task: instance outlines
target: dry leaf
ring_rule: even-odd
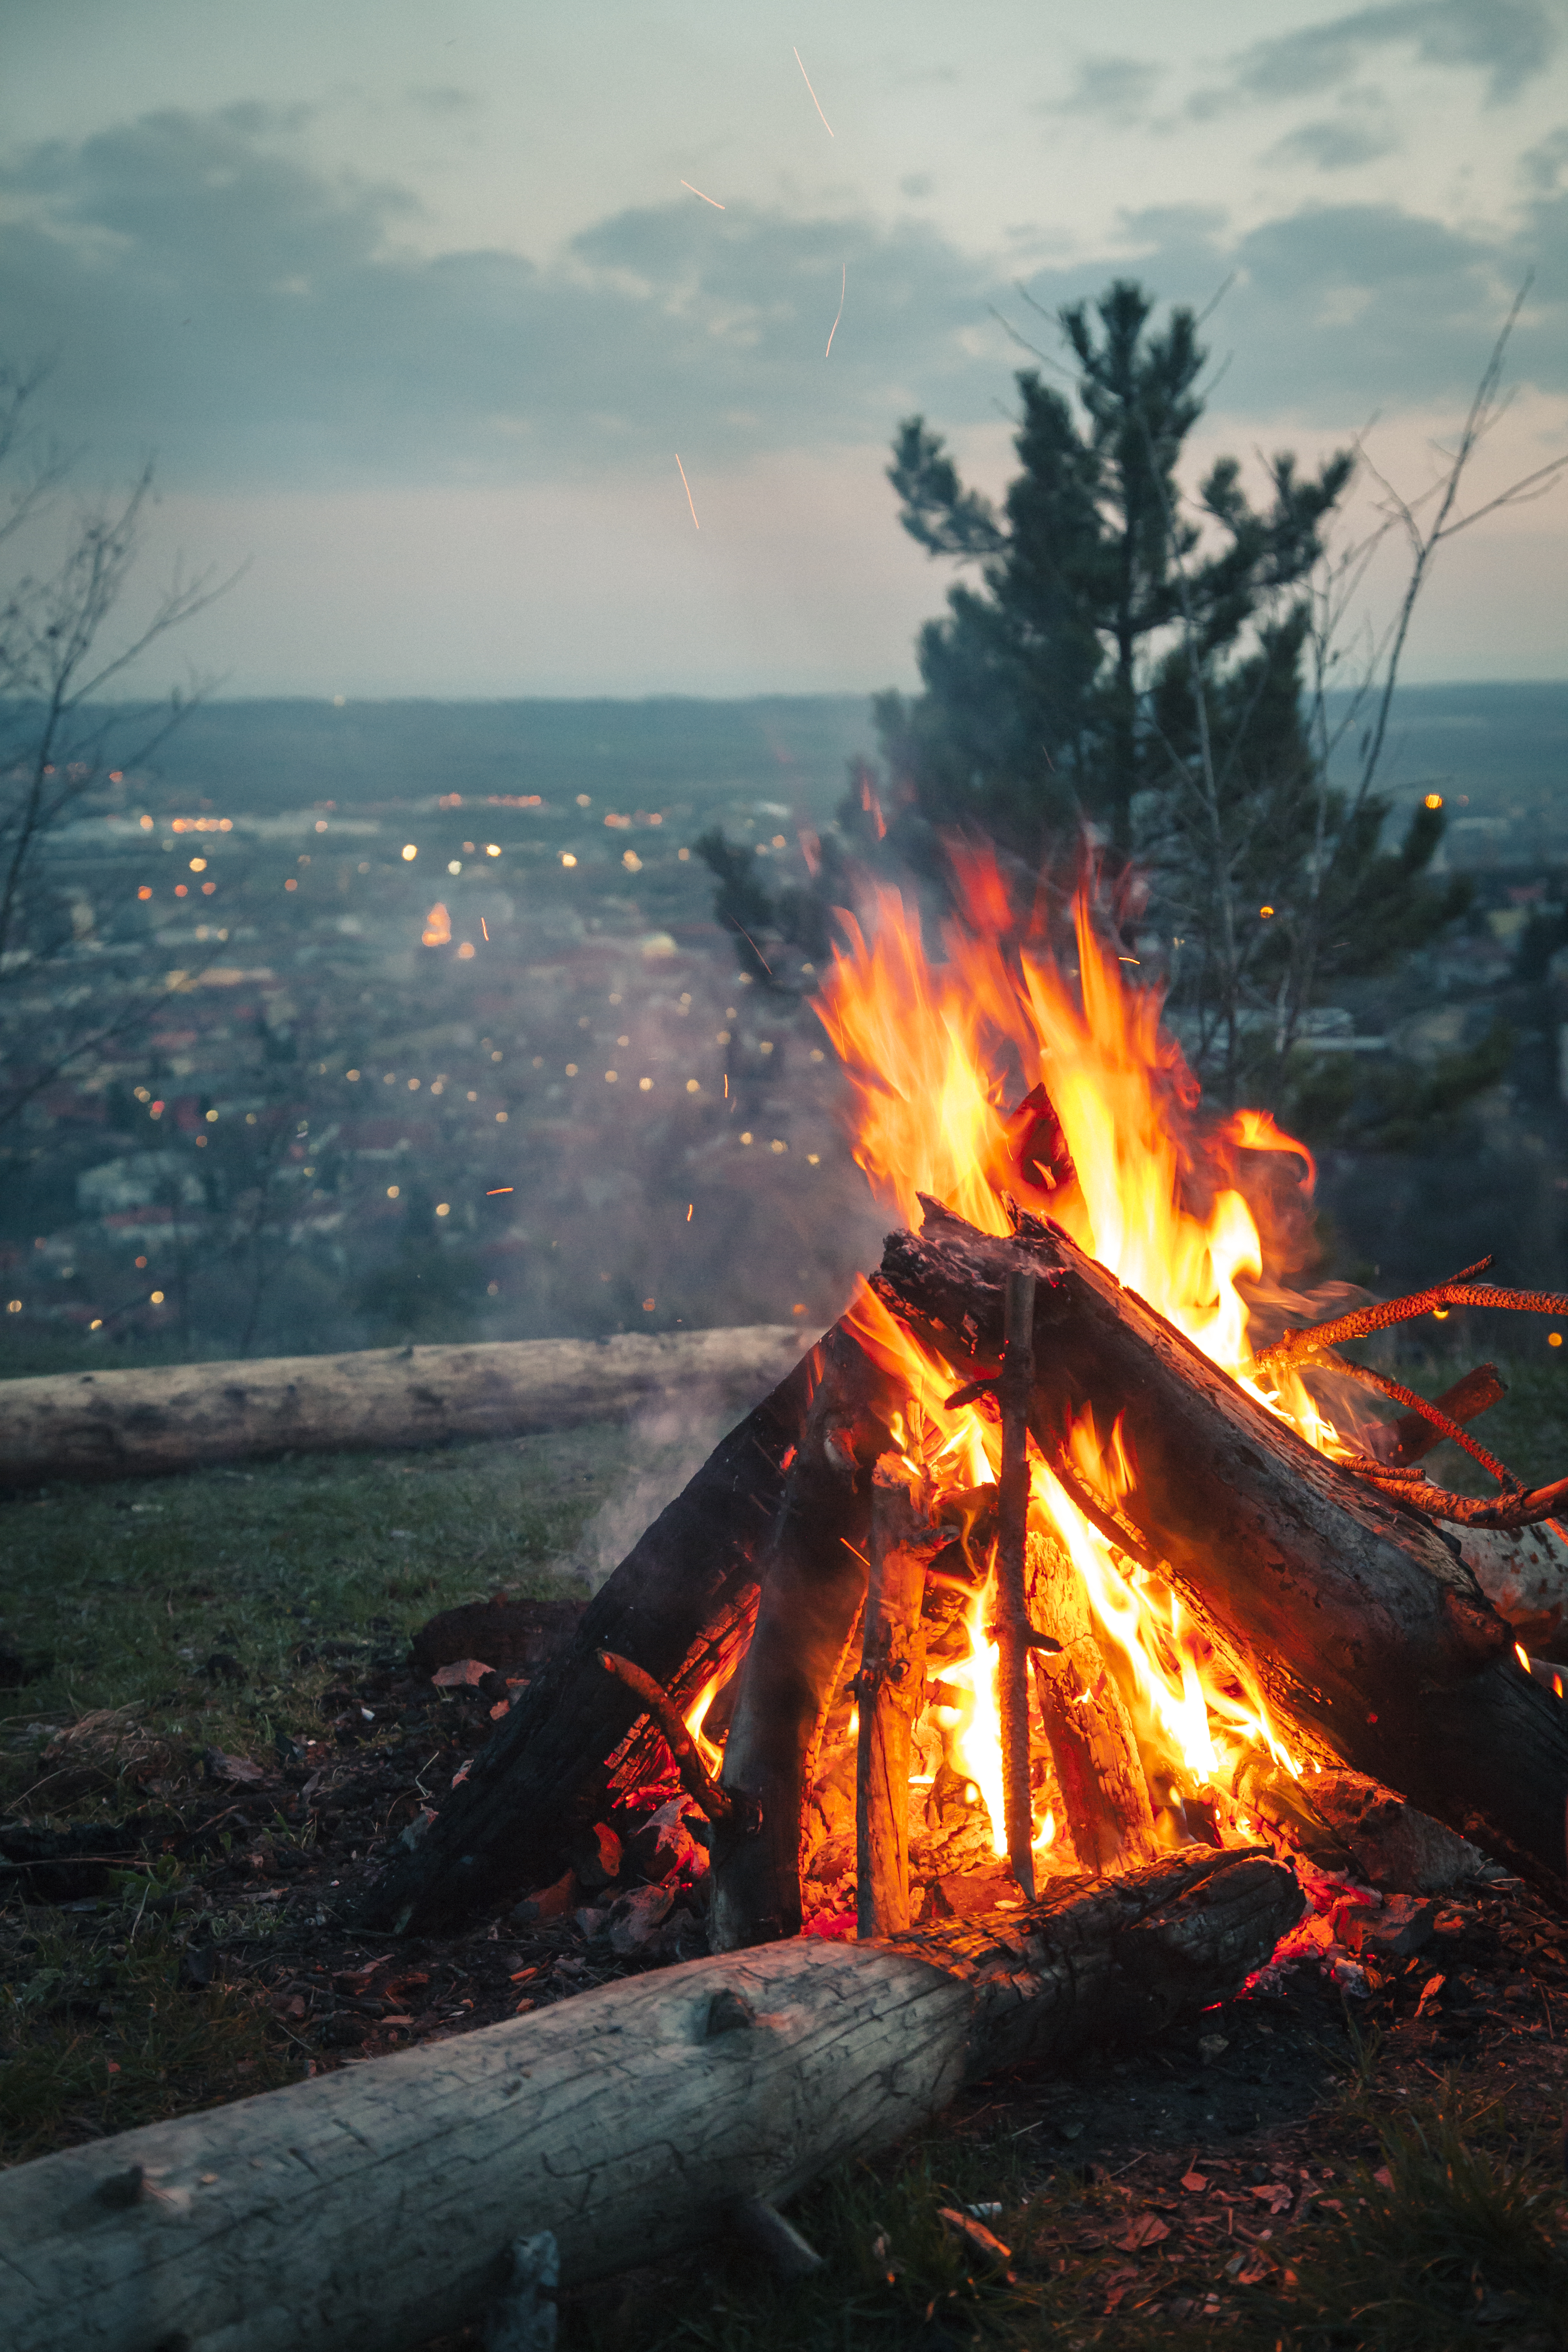
[[[1123,2251],[1131,2252],[1159,2242],[1171,2235],[1169,2225],[1154,2213],[1146,2211],[1133,2218],[1127,2228],[1113,2242]]]

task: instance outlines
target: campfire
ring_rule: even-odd
[[[1516,1866],[1562,1873],[1568,1722],[1463,1560],[1454,1528],[1521,1528],[1563,1507],[1568,1483],[1529,1495],[1465,1428],[1501,1391],[1484,1366],[1435,1406],[1337,1352],[1344,1342],[1447,1302],[1568,1312],[1568,1303],[1477,1283],[1482,1265],[1414,1299],[1373,1307],[1297,1296],[1266,1276],[1265,1237],[1302,1228],[1315,1175],[1310,1153],[1258,1110],[1213,1118],[1139,968],[1083,887],[1055,940],[1045,914],[1019,922],[994,865],[971,857],[932,953],[915,909],[885,888],[851,921],[816,1007],[852,1084],[857,1158],[900,1227],[838,1323],[658,1520],[592,1605],[576,1639],[529,1687],[426,1835],[396,1857],[372,1902],[379,1925],[406,1927],[550,1879],[581,1895],[585,1837],[680,1854],[663,1884],[702,1878],[707,1941],[724,1951],[799,1934],[833,1938],[934,1932],[975,1915],[1023,1910],[1058,1883],[1121,1874],[1189,1848],[1334,1846],[1331,1822],[1384,1788]],[[1500,1489],[1479,1502],[1432,1486],[1417,1462],[1444,1435],[1465,1444]]]
[[[1529,1493],[1465,1431],[1500,1387],[1483,1366],[1434,1406],[1337,1353],[1342,1342],[1447,1302],[1568,1310],[1568,1304],[1478,1284],[1479,1266],[1416,1299],[1370,1306],[1297,1297],[1267,1282],[1259,1223],[1288,1218],[1311,1184],[1309,1156],[1258,1113],[1209,1121],[1158,1005],[1079,898],[1069,948],[1015,924],[994,869],[972,864],[933,959],[907,905],[884,893],[837,957],[818,1009],[854,1083],[861,1163],[901,1223],[837,1325],[721,1444],[548,1655],[500,1656],[506,1603],[431,1622],[420,1640],[496,1725],[438,1811],[409,1823],[360,1914],[378,1939],[495,1907],[625,1962],[678,1960],[478,2032],[142,2132],[18,2167],[4,2189],[8,2241],[27,2251],[20,2344],[122,2337],[132,2307],[144,2342],[290,2340],[413,2346],[490,2305],[532,2335],[552,2289],[730,2232],[790,2278],[821,2261],[776,2206],[831,2164],[898,2141],[978,2079],[1196,2021],[1310,1954],[1352,1991],[1389,1983],[1429,1938],[1463,1939],[1479,1911],[1461,1883],[1508,1874],[1562,1906],[1568,1713],[1488,1599],[1462,1549],[1547,1518],[1564,1489]],[[1418,1463],[1438,1434],[1466,1443],[1499,1488],[1479,1502],[1428,1483]],[[1012,2259],[971,2210],[941,2217],[977,2260]]]

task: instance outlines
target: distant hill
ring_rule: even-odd
[[[1452,799],[1467,793],[1476,816],[1523,814],[1533,803],[1568,799],[1568,682],[1417,686],[1396,692],[1379,788],[1401,800],[1435,788]],[[1335,768],[1348,775],[1353,764],[1354,743],[1348,743]],[[1345,697],[1334,697],[1333,705],[1342,709]]]
[[[547,799],[577,793],[659,802],[737,792],[771,796],[826,814],[843,793],[847,758],[876,748],[866,697],[778,698],[726,701],[673,698],[641,700],[392,701],[218,700],[195,708],[160,750],[153,767],[165,793],[230,800],[259,812],[322,801],[398,800],[446,793],[539,793]]]
[[[868,696],[459,701],[219,700],[195,708],[159,751],[153,770],[163,796],[231,800],[259,813],[325,801],[405,800],[441,793],[531,793],[652,801],[765,796],[825,818],[842,794],[847,759],[877,750]],[[1442,790],[1457,818],[1502,848],[1504,835],[1546,856],[1568,856],[1568,682],[1412,687],[1396,695],[1380,786],[1398,805],[1430,789]],[[1353,742],[1335,763],[1342,781],[1353,768]]]

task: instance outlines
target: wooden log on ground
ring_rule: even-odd
[[[1053,1651],[1035,1650],[1034,1658],[1037,1699],[1074,1851],[1082,1868],[1096,1873],[1115,1871],[1152,1857],[1156,1843],[1152,1803],[1130,1717],[1099,1644],[1083,1580],[1062,1546],[1051,1534],[1030,1535],[1027,1550],[1029,1619],[1034,1627],[1057,1645]]]
[[[648,1674],[683,1713],[714,1675],[734,1660],[752,1626],[759,1571],[784,1494],[785,1460],[800,1447],[817,1376],[816,1349],[726,1437],[679,1496],[660,1514],[595,1598],[572,1640],[534,1679],[479,1751],[468,1780],[451,1793],[417,1844],[398,1847],[362,1906],[363,1924],[379,1931],[419,1932],[561,1874],[573,1839],[590,1821],[644,1709],[636,1695],[598,1664],[600,1651],[616,1652]]]
[[[922,1233],[891,1235],[874,1287],[965,1379],[994,1377],[1001,1358],[1005,1277],[1025,1267],[1038,1273],[1032,1432],[1049,1461],[1061,1464],[1068,1430],[1086,1413],[1105,1439],[1117,1423],[1136,1483],[1103,1519],[1123,1528],[1128,1549],[1161,1564],[1220,1651],[1247,1659],[1270,1706],[1339,1759],[1470,1835],[1477,1813],[1536,1863],[1562,1874],[1568,1781],[1568,1711],[1517,1664],[1509,1630],[1436,1526],[1388,1499],[1307,1444],[1058,1230],[1026,1218],[1019,1241],[992,1240],[930,1202]]]
[[[1090,2038],[1146,2032],[1235,1991],[1304,1907],[1294,1876],[1258,1853],[1189,1849],[1119,1881],[1072,1885],[1026,1911],[865,1947],[805,1938],[641,1976],[504,2025],[25,2164],[0,2176],[0,2298],[8,2352],[406,2352],[481,2317],[507,2286],[517,2240],[552,2232],[566,2285],[696,2245],[726,2229],[741,2200],[786,2200],[833,2162],[894,2142],[939,2111],[966,2079],[1076,2050]]]
[[[600,1341],[563,1339],[370,1350],[342,1355],[195,1364],[170,1369],[117,1370],[0,1381],[0,1488],[158,1475],[287,1453],[423,1448],[461,1439],[502,1437],[615,1418],[662,1395],[704,1390],[753,1394],[778,1381],[800,1354],[804,1335],[782,1326],[665,1334],[622,1334]]]
[[[908,1851],[910,1782],[913,1722],[923,1702],[925,1648],[921,1617],[926,1564],[946,1534],[935,1538],[920,1515],[907,1482],[889,1458],[874,1468],[870,1527],[869,1572],[865,1601],[862,1661],[858,1682],[858,1720],[857,1759],[857,1933],[863,1939],[897,1935],[910,1925]]]
[[[733,1950],[800,1932],[800,1848],[813,1769],[829,1701],[842,1676],[867,1586],[872,1466],[890,1441],[882,1411],[884,1384],[857,1344],[837,1327],[819,1348],[820,1380],[788,1478],[763,1568],[755,1626],[743,1664],[724,1758],[722,1785],[748,1797],[761,1811],[761,1829],[752,1835],[722,1828],[713,1837],[713,1896],[709,1932],[717,1950]]]

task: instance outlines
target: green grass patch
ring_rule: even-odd
[[[0,1759],[0,1804],[10,1809],[35,1781],[46,1735],[27,1726],[60,1727],[98,1710],[121,1711],[126,1772],[113,1769],[114,1724],[103,1727],[97,1769],[66,1770],[28,1812],[79,1818],[128,1805],[125,1773],[164,1780],[207,1746],[248,1754],[256,1743],[319,1729],[318,1697],[336,1671],[332,1651],[402,1650],[412,1632],[434,1612],[507,1588],[518,1591],[558,1590],[552,1569],[616,1482],[627,1442],[621,1429],[599,1428],[413,1455],[302,1457],[255,1468],[65,1489],[0,1504],[0,1630],[37,1676],[5,1698],[8,1753]],[[166,1769],[147,1769],[146,1739],[168,1748]]]
[[[182,1975],[184,1943],[174,1916],[150,1911],[146,1886],[127,1874],[116,1906],[85,1918],[37,1906],[0,1916],[0,2160],[15,2161],[47,2151],[65,2138],[112,2133],[298,2079],[301,2054],[261,2008],[250,1988],[217,1982],[203,1989]]]

